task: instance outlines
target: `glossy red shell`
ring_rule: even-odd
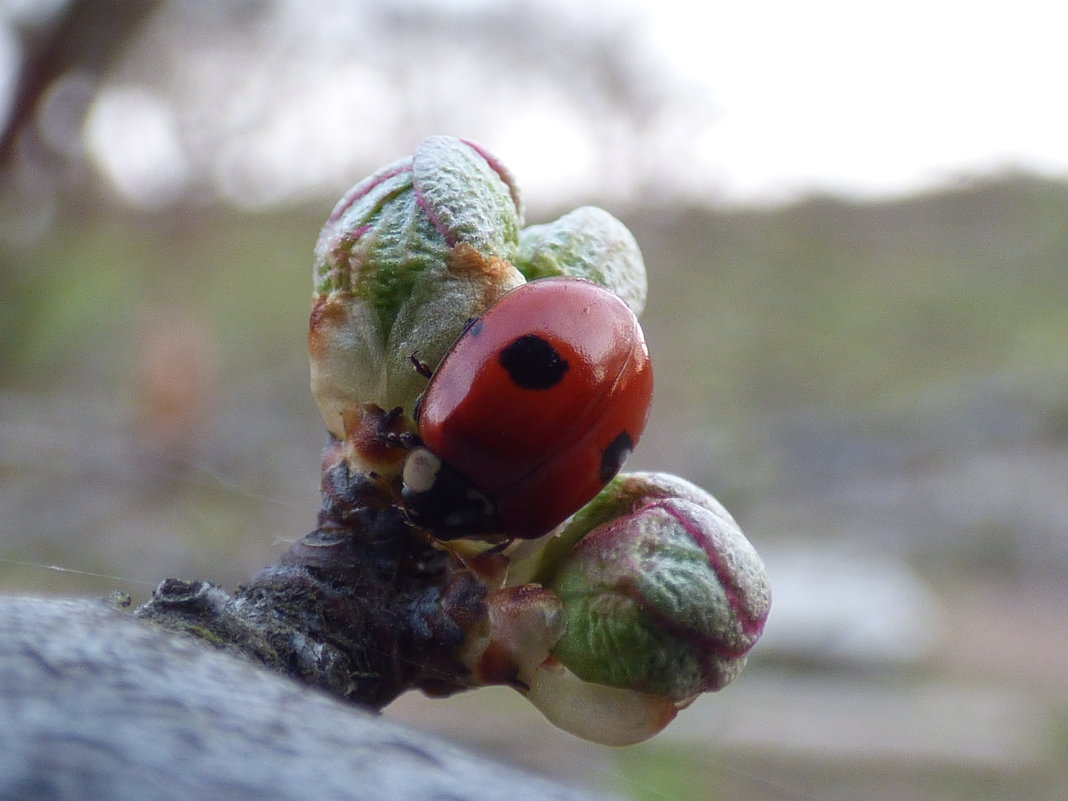
[[[508,293],[463,333],[442,361],[424,393],[418,419],[420,439],[432,451],[494,503],[506,537],[530,538],[542,535],[587,503],[616,473],[644,430],[652,395],[652,371],[643,333],[632,311],[612,291],[581,279],[551,278],[530,282]]]

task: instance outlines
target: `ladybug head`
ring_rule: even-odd
[[[402,496],[407,507],[409,516],[414,523],[429,530],[439,539],[448,540],[466,537],[491,540],[500,538],[503,528],[493,503],[468,480],[453,469],[426,447],[416,447],[408,454],[403,470],[403,485]]]

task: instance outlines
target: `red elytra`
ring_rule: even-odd
[[[618,296],[597,284],[576,278],[548,278],[527,283],[508,293],[463,332],[436,369],[422,398],[417,417],[420,440],[454,475],[447,491],[436,471],[432,480],[406,482],[420,487],[405,492],[418,520],[439,537],[530,538],[543,535],[587,503],[617,473],[644,430],[652,395],[652,369],[643,333],[634,314]],[[473,496],[486,502],[476,516],[469,514]],[[468,514],[451,514],[455,509],[467,507]]]

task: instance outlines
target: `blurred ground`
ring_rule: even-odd
[[[645,326],[659,382],[652,422],[631,467],[676,471],[718,494],[768,561],[776,596],[768,635],[743,678],[719,695],[703,699],[654,742],[622,752],[584,744],[549,727],[508,690],[481,692],[441,703],[405,697],[387,712],[550,772],[643,799],[1063,799],[1068,789],[1068,387],[1068,185],[1013,177],[902,201],[853,205],[826,198],[765,210],[650,209],[627,218],[646,254],[652,286]],[[136,216],[90,207],[43,238],[5,244],[0,256],[0,591],[92,595],[120,587],[142,600],[167,575],[237,584],[314,524],[321,425],[307,389],[304,335],[310,292],[310,250],[329,204],[309,210],[260,216],[223,212]]]

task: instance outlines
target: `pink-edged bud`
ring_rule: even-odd
[[[528,280],[557,276],[584,278],[609,288],[624,300],[636,316],[644,310],[647,292],[647,276],[641,251],[632,234],[623,223],[603,209],[587,206],[576,209],[549,223],[527,227],[520,233],[520,251],[516,265]]]
[[[607,703],[603,714],[630,735],[614,731],[592,738],[602,742],[656,734],[652,721],[670,722],[665,710],[682,708],[701,693],[721,689],[741,672],[748,653],[761,634],[770,608],[770,586],[762,561],[726,510],[706,492],[681,478],[660,474],[626,474],[619,477],[569,522],[543,555],[538,577],[561,599],[566,628],[552,650],[553,658],[538,669],[555,671],[550,675],[528,677],[528,681],[558,687],[553,692],[541,691],[527,696],[561,727],[577,732],[589,728],[590,704]],[[586,711],[575,716],[554,700],[565,685],[571,695],[586,697]],[[626,714],[626,698],[634,700],[633,721]],[[606,694],[605,687],[620,691]]]
[[[312,390],[328,430],[340,439],[346,436],[346,414],[360,404],[374,404],[386,410],[400,406],[408,415],[427,381],[416,365],[435,367],[468,320],[478,316],[504,293],[525,281],[511,263],[517,253],[522,211],[517,188],[504,167],[478,146],[452,137],[438,136],[422,141],[413,157],[387,166],[355,186],[340,201],[323,227],[315,251],[314,297],[308,335]]]

